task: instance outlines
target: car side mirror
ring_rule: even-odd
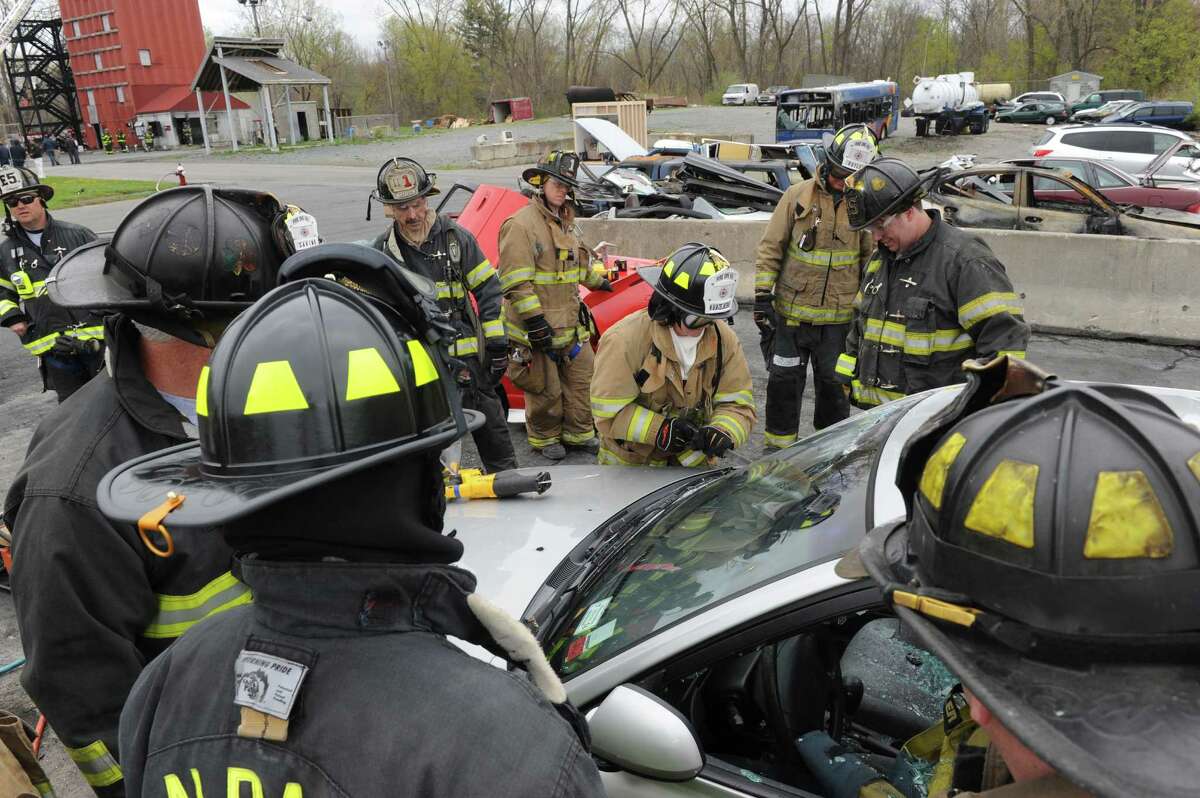
[[[588,715],[594,755],[630,773],[658,781],[681,782],[693,779],[704,767],[704,757],[692,726],[678,711],[656,696],[634,685],[624,684],[611,691],[601,704]]]

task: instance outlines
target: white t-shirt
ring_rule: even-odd
[[[689,336],[679,335],[672,326],[670,332],[679,361],[681,370],[681,379],[686,380],[696,360],[697,350],[704,335]]]
[[[193,425],[197,425],[196,399],[192,398],[183,397],[160,391],[159,392],[163,399],[170,404],[185,418]]]
[[[44,230],[35,232],[26,230],[25,234],[40,250],[44,233]]]

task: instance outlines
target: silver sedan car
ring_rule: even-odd
[[[910,795],[923,796],[932,765],[901,750],[906,740],[942,721],[944,704],[956,681],[939,659],[912,643],[869,580],[847,580],[835,573],[835,564],[875,524],[904,514],[905,506],[894,480],[901,447],[923,422],[953,399],[957,387],[911,396],[858,415],[747,466],[700,472],[577,466],[554,469],[555,485],[540,497],[452,505],[446,519],[466,545],[464,565],[479,576],[479,592],[496,600],[531,625],[572,700],[590,716],[593,746],[609,796],[832,796],[829,775],[796,740],[819,733]],[[1183,419],[1200,426],[1200,392],[1152,388]]]

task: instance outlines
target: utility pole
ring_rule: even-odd
[[[238,0],[239,4],[244,5],[248,5],[251,7],[253,18],[256,38],[260,38],[262,37],[259,19],[257,13],[257,7],[266,0]]]
[[[385,65],[385,76],[388,94],[390,112],[393,117],[393,121],[394,129],[399,133],[399,121],[396,116],[396,112],[392,90],[391,78],[390,77],[391,65],[388,47],[384,40],[378,40],[377,43],[383,54],[383,58]]]

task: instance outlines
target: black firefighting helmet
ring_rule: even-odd
[[[275,286],[279,266],[294,250],[317,244],[316,220],[295,206],[288,206],[267,192],[197,185],[169,189],[147,198],[127,214],[109,242],[97,241],[76,249],[56,265],[46,282],[51,301],[61,306],[123,312],[139,322],[195,344],[211,347],[231,319]]]
[[[415,160],[405,157],[394,157],[383,164],[377,173],[376,188],[369,197],[366,219],[371,220],[371,201],[376,200],[386,205],[405,204],[421,197],[437,195],[441,192],[436,186],[436,173],[428,172]]]
[[[48,202],[54,195],[54,188],[42,183],[33,171],[27,168],[7,165],[0,167],[0,199],[19,194],[35,191],[42,198],[43,202]]]
[[[714,247],[699,243],[687,243],[666,258],[661,267],[644,267],[638,271],[639,276],[654,288],[654,293],[651,297],[649,311],[652,318],[662,323],[670,323],[691,316],[707,319],[728,319],[737,312],[738,304],[735,297],[738,275],[724,256]]]
[[[1153,796],[1187,794],[1200,780],[1195,744],[1200,738],[1200,488],[1200,429],[1180,418],[1165,402],[1140,390],[1115,385],[1061,383],[1025,368],[1021,362],[1002,357],[990,364],[969,363],[968,385],[954,402],[920,428],[902,452],[896,481],[907,501],[907,518],[877,526],[860,546],[858,556],[903,621],[1022,742],[1071,781],[1101,796]]]
[[[928,186],[936,170],[921,176],[898,158],[881,157],[846,179],[845,197],[850,225],[853,230],[861,230],[887,216],[900,213],[915,205],[927,192]]]
[[[871,128],[864,124],[858,123],[844,126],[834,134],[826,134],[829,138],[823,142],[824,165],[827,173],[834,177],[844,179],[863,168],[878,157],[878,140]]]
[[[570,187],[578,187],[578,171],[580,163],[579,157],[574,153],[556,150],[547,152],[534,166],[523,171],[521,179],[535,188],[540,190],[545,184],[547,179],[554,178]]]
[[[200,375],[196,404],[200,440],[132,460],[110,471],[98,485],[100,510],[116,521],[137,522],[166,502],[175,502],[168,524],[187,528],[222,525],[373,466],[420,453],[437,452],[483,421],[477,413],[462,411],[443,355],[388,306],[326,278],[291,281],[270,292],[231,324]],[[164,512],[150,527],[163,523]]]

